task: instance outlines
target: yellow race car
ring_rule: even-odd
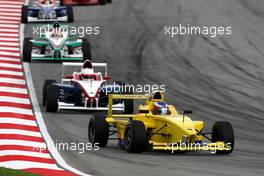
[[[139,153],[145,150],[166,150],[172,152],[181,151],[179,152],[196,151],[211,151],[212,153],[223,154],[229,154],[233,151],[234,145],[234,134],[232,126],[229,122],[223,121],[215,122],[211,132],[204,132],[204,121],[194,121],[187,115],[193,113],[190,111],[184,111],[181,115],[173,105],[168,105],[164,100],[164,92],[154,92],[150,95],[116,94],[110,94],[108,100],[108,114],[98,114],[91,118],[88,129],[88,137],[90,142],[95,145],[96,144],[101,147],[105,147],[107,144],[110,136],[117,134],[118,144],[128,152],[131,153]],[[139,105],[137,114],[113,114],[112,107],[113,99],[132,99],[130,100],[142,99],[146,101],[144,105]]]

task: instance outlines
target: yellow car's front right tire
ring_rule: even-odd
[[[221,141],[225,143],[226,145],[228,144],[230,148],[230,150],[217,150],[216,153],[219,154],[228,154],[232,153],[234,146],[234,133],[233,128],[230,122],[226,121],[217,121],[219,122],[215,122],[212,129],[212,142],[217,142]]]

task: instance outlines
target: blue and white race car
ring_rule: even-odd
[[[35,22],[52,22],[56,21],[65,22],[73,22],[73,11],[72,6],[60,6],[60,1],[52,0],[36,0],[38,1],[34,1],[32,6],[25,6],[27,5],[22,6],[22,12],[21,21],[22,23]]]
[[[62,78],[61,83],[58,83],[54,80],[45,80],[42,93],[43,97],[42,102],[46,109],[47,112],[56,112],[59,110],[83,110],[108,111],[108,94],[128,94],[133,92],[128,91],[127,87],[123,81],[111,82],[113,83],[107,82],[111,79],[107,74],[107,63],[93,63],[89,60],[87,60],[83,63],[71,63],[69,62],[63,63]],[[127,114],[132,113],[133,109],[133,100],[127,99],[123,100],[116,100],[113,104],[112,109],[115,111],[120,111]],[[104,70],[101,72],[98,70]],[[66,73],[72,73],[70,74],[64,74]],[[79,70],[76,72],[77,68]]]

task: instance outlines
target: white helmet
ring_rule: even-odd
[[[81,78],[84,79],[94,79],[94,75],[95,76],[93,68],[83,68],[81,72]]]

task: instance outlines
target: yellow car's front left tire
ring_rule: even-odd
[[[132,153],[140,153],[146,148],[147,140],[145,127],[144,123],[140,121],[133,120],[129,123],[128,123],[125,129],[124,134],[124,147],[127,152]]]

